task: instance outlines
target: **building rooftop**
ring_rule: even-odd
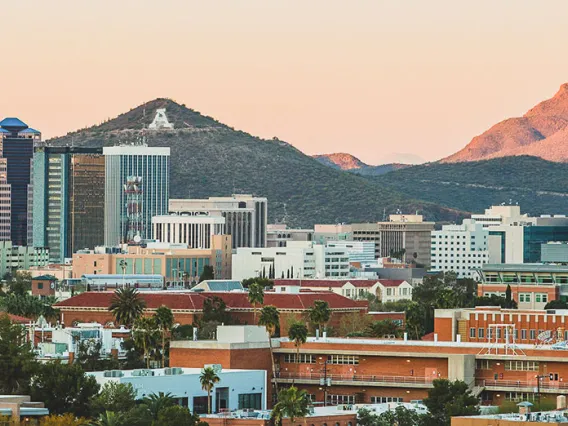
[[[472,416],[464,416],[459,418],[483,419],[492,420],[505,420],[509,422],[531,422],[532,425],[534,422],[541,423],[568,424],[568,412],[565,410],[556,410],[558,411],[536,412],[525,414],[514,413]]]
[[[481,271],[484,272],[538,272],[549,273],[568,272],[568,266],[536,263],[528,263],[524,264],[486,264],[482,266]]]
[[[0,127],[10,131],[17,131],[19,132],[29,127],[27,125],[19,119],[14,117],[8,117],[0,121]]]
[[[116,376],[108,375],[108,371],[101,371],[86,373],[98,378],[107,378],[111,377],[116,378],[141,377],[146,377],[171,376],[182,375],[186,376],[193,375],[200,375],[202,372],[202,368],[187,368],[176,367],[172,368],[146,369],[122,370],[113,370],[118,372]],[[222,367],[220,373],[245,373],[251,371],[265,371],[263,370],[226,369]],[[171,370],[175,370],[173,375]]]
[[[252,306],[248,300],[248,292],[192,292],[188,290],[175,292],[169,291],[149,291],[141,292],[140,296],[146,303],[147,309],[156,309],[163,305],[175,310],[187,310],[202,311],[205,299],[212,297],[220,297],[225,303],[228,310],[253,310]],[[367,304],[353,300],[331,292],[280,293],[266,292],[264,298],[264,305],[272,305],[281,310],[293,310],[304,311],[310,309],[316,300],[327,301],[332,310],[350,310],[359,311],[367,308]],[[103,291],[99,292],[85,292],[55,304],[58,308],[73,307],[106,308],[110,305],[114,292],[110,291]]]

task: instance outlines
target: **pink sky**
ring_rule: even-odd
[[[566,53],[568,2],[564,0],[534,1],[400,1],[266,0],[234,1],[173,0],[155,1],[136,0],[56,1],[26,0],[3,3],[0,30],[3,58],[0,68],[0,116],[17,116],[50,137],[100,122],[154,98],[169,97],[232,126],[263,137],[278,136],[307,153],[349,152],[372,164],[403,159],[401,152],[432,161],[459,150],[473,137],[504,118],[525,113],[533,104],[553,95],[561,84],[568,81],[568,57]]]

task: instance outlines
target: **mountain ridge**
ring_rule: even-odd
[[[475,137],[461,150],[439,161],[443,163],[450,163],[486,160],[500,157],[530,155],[554,162],[568,162],[568,82],[561,85],[556,94],[551,98],[543,101],[534,106],[521,117],[512,117],[495,124],[483,133]]]
[[[332,153],[330,154],[322,154],[312,155],[312,157],[324,165],[337,169],[357,174],[368,176],[375,176],[384,174],[396,170],[412,166],[410,165],[399,163],[390,163],[379,165],[370,165],[365,163],[358,158],[348,153]]]

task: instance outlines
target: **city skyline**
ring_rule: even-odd
[[[54,6],[40,3],[12,3],[4,6],[4,17],[24,16],[34,32],[21,31],[17,19],[7,19],[0,31],[15,52],[26,52],[17,60],[3,64],[3,76],[10,84],[4,88],[0,106],[4,116],[17,116],[41,129],[46,139],[98,123],[157,97],[169,97],[229,125],[266,138],[279,137],[308,154],[348,152],[371,164],[405,160],[432,161],[454,153],[496,122],[520,114],[539,101],[552,96],[567,79],[568,62],[559,55],[567,31],[562,23],[568,4],[556,0],[545,4],[483,1],[470,8],[447,1],[399,3],[369,2],[346,6],[338,2],[263,2],[252,0],[245,4],[224,3],[222,8],[216,5],[175,1],[157,7],[149,2],[100,2],[82,6],[69,1]]]

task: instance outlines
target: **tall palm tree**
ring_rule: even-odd
[[[130,327],[134,324],[135,320],[141,316],[146,306],[145,301],[140,296],[139,292],[133,288],[118,288],[115,292],[112,298],[111,303],[108,309],[114,316],[117,323]]]
[[[161,365],[163,369],[165,367],[166,345],[166,336],[170,333],[174,323],[174,316],[171,309],[163,305],[156,310],[154,315],[154,319],[155,323],[159,330],[161,335],[162,359]]]
[[[256,324],[257,305],[262,305],[264,302],[264,292],[262,287],[259,283],[255,282],[249,286],[248,291],[248,301],[253,305],[254,319],[254,324]]]
[[[304,323],[300,322],[293,322],[289,328],[288,333],[288,338],[293,341],[296,347],[297,352],[296,353],[296,363],[299,363],[300,346],[307,341],[308,331],[307,327]]]
[[[135,321],[132,331],[132,337],[135,343],[135,345],[142,348],[144,353],[144,357],[146,361],[146,367],[149,368],[150,358],[150,351],[157,342],[157,339],[159,332],[157,328],[156,323],[153,317],[141,317]]]
[[[275,389],[278,393],[278,386],[276,380],[276,372],[272,344],[272,338],[279,324],[279,312],[276,307],[270,305],[268,306],[264,306],[261,310],[259,321],[258,320],[259,325],[264,325],[269,335],[269,342],[270,352],[272,364],[272,369]]]
[[[282,418],[289,417],[291,424],[293,424],[296,418],[306,417],[309,414],[311,402],[306,390],[299,390],[294,386],[289,387],[291,388],[281,390],[278,394],[278,401],[273,408],[271,416],[277,425],[282,425]]]
[[[203,370],[199,378],[201,386],[203,390],[207,391],[208,397],[208,413],[211,414],[211,392],[214,387],[214,385],[220,381],[219,377],[212,367],[207,367],[203,369]]]
[[[313,307],[309,311],[309,318],[311,322],[315,324],[322,333],[325,328],[326,323],[330,320],[331,312],[328,302],[319,300],[315,300]]]
[[[168,392],[168,393],[159,392],[158,394],[153,393],[148,396],[143,398],[142,402],[148,409],[151,415],[152,419],[157,420],[158,418],[159,412],[168,407],[172,406],[176,403],[172,394]]]

